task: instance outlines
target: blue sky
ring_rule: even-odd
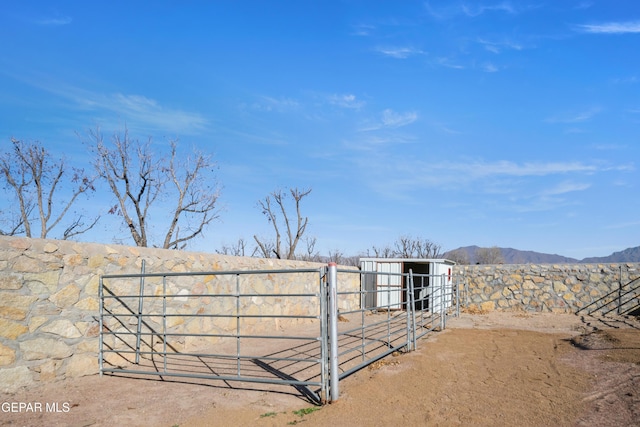
[[[310,222],[308,234],[317,238],[317,247],[323,254],[336,250],[348,255],[393,242],[400,235],[420,236],[440,244],[445,251],[468,245],[510,247],[575,257],[602,256],[640,244],[639,160],[640,156],[640,3],[634,0],[487,1],[235,1],[40,1],[9,2],[0,8],[0,137],[5,148],[12,138],[37,140],[75,166],[89,162],[79,135],[98,125],[107,135],[127,127],[135,138],[153,137],[160,151],[170,138],[179,138],[181,148],[196,148],[212,155],[218,164],[217,177],[222,187],[220,220],[189,248],[206,251],[255,235],[268,236],[270,229],[255,203],[279,187],[313,188],[302,207]],[[110,241],[127,236],[115,230],[108,215],[86,240]],[[113,201],[104,195],[87,203],[106,210]]]

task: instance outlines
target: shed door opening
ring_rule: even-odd
[[[414,308],[417,310],[427,310],[429,307],[429,296],[428,298],[429,291],[428,287],[430,283],[430,277],[414,277]],[[426,276],[431,274],[431,263],[424,263],[404,262],[403,266],[404,280],[405,282],[404,287],[408,293],[409,287],[407,281],[409,280],[408,276],[410,269],[414,275],[422,275]]]

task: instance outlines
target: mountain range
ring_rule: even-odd
[[[611,255],[603,257],[590,257],[580,260],[555,254],[551,254],[519,250],[511,248],[489,248],[492,249],[498,249],[502,255],[503,263],[508,264],[517,264],[538,263],[542,264],[549,263],[609,263],[632,262],[640,262],[640,246],[626,249],[622,251],[612,253]],[[476,264],[478,260],[477,253],[478,249],[489,249],[476,246],[465,246],[445,253],[442,257],[459,261],[459,254],[466,254],[469,264]]]

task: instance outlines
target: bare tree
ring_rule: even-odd
[[[224,255],[239,256],[246,256],[247,243],[243,238],[239,238],[235,244],[229,245],[224,244],[220,249],[216,250],[216,253]]]
[[[169,159],[154,156],[151,150],[151,137],[144,143],[131,139],[126,128],[123,134],[114,134],[111,144],[106,144],[100,130],[90,131],[90,143],[95,155],[94,165],[99,175],[108,185],[117,202],[111,209],[109,213],[121,215],[136,245],[146,247],[152,244],[150,215],[153,206],[162,205],[153,212],[158,217],[163,216],[160,211],[169,213],[161,247],[167,249],[180,249],[185,247],[186,242],[201,234],[206,226],[217,217],[216,205],[219,195],[215,180],[211,176],[213,165],[209,157],[198,152],[181,162],[177,157],[177,143],[171,140],[171,150]],[[152,225],[158,227],[158,222]]]
[[[422,259],[429,258],[439,258],[442,254],[440,245],[436,244],[425,238],[417,237],[415,238],[407,235],[403,235],[396,240],[395,245],[394,256],[402,258],[418,258]]]
[[[4,227],[9,226],[6,228],[0,228],[0,235],[8,236],[12,236],[19,235],[25,233],[24,222],[20,213],[0,211],[0,223],[2,223]],[[31,215],[30,209],[27,216]]]
[[[490,248],[478,248],[475,253],[476,262],[479,264],[499,264],[504,263],[504,259],[500,248],[494,246]]]
[[[345,265],[346,258],[345,258],[344,254],[341,250],[337,249],[336,249],[332,251],[330,249],[328,260],[329,262],[333,262],[339,265]]]
[[[307,237],[302,240],[305,244],[305,250],[304,254],[300,256],[301,260],[313,262],[321,262],[322,258],[315,248],[317,241],[317,237]]]
[[[374,246],[369,250],[367,250],[367,256],[371,256],[379,258],[419,258],[423,259],[428,258],[437,258],[442,256],[441,250],[441,246],[425,238],[403,235],[395,240],[393,247],[387,245],[383,247],[378,247]]]
[[[374,246],[370,249],[367,249],[367,256],[369,257],[382,258],[392,258],[396,255],[394,255],[394,250],[388,245],[387,245],[383,247],[378,247]]]
[[[262,200],[258,201],[258,205],[273,228],[275,236],[272,245],[268,240],[261,239],[254,235],[254,238],[262,255],[267,258],[274,256],[279,259],[295,259],[295,252],[298,244],[305,232],[308,222],[308,217],[302,217],[300,207],[302,199],[308,195],[312,190],[311,189],[303,190],[296,188],[291,188],[288,193],[282,190],[278,190],[273,192]],[[287,211],[287,199],[289,193],[293,201],[296,215],[295,224],[292,223],[292,219]],[[282,232],[286,233],[286,249],[282,244]]]
[[[84,170],[71,168],[72,173],[69,177],[69,171],[63,159],[54,160],[46,149],[38,142],[28,143],[12,138],[12,149],[0,155],[0,171],[8,188],[12,189],[17,200],[19,214],[5,221],[10,223],[9,231],[2,231],[2,234],[24,234],[28,237],[36,237],[38,233],[34,229],[34,223],[39,222],[39,238],[47,238],[55,227],[61,224],[78,197],[82,194],[94,191],[93,179],[84,174]],[[95,225],[99,217],[92,220],[86,225],[82,220],[82,215],[76,215],[65,229],[60,237],[67,239],[87,231]],[[65,188],[71,189],[66,201],[60,201],[60,192]]]
[[[204,174],[213,167],[210,158],[198,153],[182,162],[176,160],[176,141],[171,142],[171,154],[169,166],[165,171],[171,178],[177,198],[169,228],[165,236],[163,248],[176,248],[183,247],[186,242],[201,234],[205,226],[218,217],[216,206],[220,191],[214,186],[208,185],[208,181]],[[181,219],[186,226],[181,229],[179,225]],[[180,232],[185,233],[180,236]]]
[[[460,265],[466,265],[470,264],[469,256],[467,252],[465,250],[461,249],[457,249],[455,250],[447,253],[446,255],[447,259],[448,259],[455,262]]]

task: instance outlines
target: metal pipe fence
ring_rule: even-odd
[[[100,326],[99,361],[101,373],[209,379],[293,385],[313,400],[320,401],[320,395],[326,395],[326,368],[323,364],[327,357],[326,330],[326,298],[322,298],[324,269],[299,269],[295,270],[223,271],[195,273],[146,273],[127,275],[103,275],[100,280]],[[283,282],[290,284],[285,290],[277,291]]]
[[[444,329],[447,313],[452,311],[452,300],[457,305],[457,294],[445,286],[446,277],[438,276],[368,272],[337,269],[336,264],[314,269],[164,273],[146,273],[144,263],[140,274],[100,276],[100,309],[99,365],[101,374],[187,378],[293,386],[297,392],[314,403],[337,400],[339,396],[339,381],[360,369],[393,353],[416,350],[418,339],[435,330]],[[400,286],[369,289],[361,285],[366,280],[379,280],[383,275],[394,276]]]
[[[339,329],[337,339],[339,351],[340,380],[364,367],[394,353],[417,350],[417,340],[434,331],[444,329],[446,317],[451,308],[451,304],[455,296],[452,290],[445,287],[446,279],[445,275],[407,274],[376,272],[355,272],[351,270],[337,270],[342,274],[359,274],[361,284],[367,281],[395,277],[400,286],[369,289],[364,287],[356,290],[342,290],[337,292],[338,299],[356,296],[360,299],[361,303],[357,309],[339,312],[338,319]]]

